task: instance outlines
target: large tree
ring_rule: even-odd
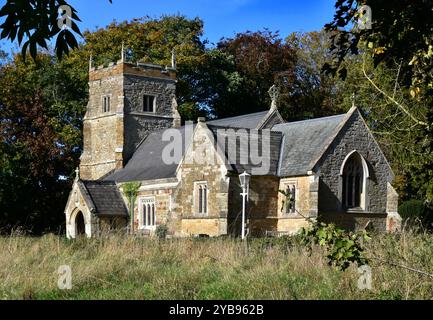
[[[75,65],[66,62],[58,63],[49,55],[38,55],[37,62],[24,63],[21,56],[17,56],[10,62],[0,68],[0,135],[0,224],[5,231],[20,226],[37,233],[46,230],[57,231],[63,219],[63,209],[70,186],[69,178],[78,162],[78,158],[81,151],[81,118],[85,107],[86,90],[85,79]]]
[[[274,84],[278,85],[281,91],[281,97],[280,102],[281,108],[292,108],[290,93],[293,87],[295,76],[296,55],[295,50],[289,47],[278,34],[267,30],[262,31],[239,33],[234,38],[222,39],[217,46],[218,51],[213,53],[212,60],[216,70],[217,79],[224,80],[214,90],[210,107],[215,116],[225,116],[256,112],[269,109],[270,101],[268,90]]]
[[[405,154],[410,155],[411,159],[403,162],[411,185],[421,197],[433,202],[433,21],[432,17],[433,7],[433,0],[414,1],[406,0],[391,1],[379,0],[337,0],[336,5],[336,13],[332,22],[326,25],[326,29],[333,33],[330,49],[334,61],[324,64],[324,72],[338,74],[344,79],[350,71],[343,63],[352,55],[361,53],[362,59],[360,73],[370,89],[387,102],[376,115],[378,124],[387,118],[392,126],[388,126],[388,141],[393,141],[395,155],[400,154],[398,144],[403,144],[409,147]],[[390,86],[389,70],[394,70],[393,80],[394,86]],[[366,25],[358,22],[367,18],[371,20]],[[368,65],[371,61],[373,68],[369,70]],[[388,74],[388,80],[384,80],[384,74]],[[404,135],[394,133],[404,131]],[[417,150],[411,147],[417,145]]]

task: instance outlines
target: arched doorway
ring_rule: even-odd
[[[75,236],[82,236],[86,234],[85,229],[85,222],[84,217],[81,211],[79,212],[78,212],[75,218]]]
[[[358,152],[354,151],[348,155],[343,163],[343,166],[340,174],[342,182],[341,197],[342,205],[344,209],[357,209],[366,210],[366,185],[368,176],[369,176],[367,163]]]

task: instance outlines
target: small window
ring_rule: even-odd
[[[103,99],[103,112],[105,113],[110,111],[110,96],[104,96]]]
[[[144,95],[143,98],[143,112],[154,112],[155,96],[148,95]]]
[[[200,215],[206,215],[208,210],[207,205],[208,190],[206,182],[199,182],[195,184],[195,201],[196,213]]]
[[[150,228],[154,228],[156,225],[156,215],[155,202],[154,198],[146,198],[141,200],[140,221],[140,227],[145,229]]]

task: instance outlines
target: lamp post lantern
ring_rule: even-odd
[[[239,174],[240,183],[243,192],[241,193],[242,199],[242,228],[241,239],[244,240],[245,238],[245,224],[246,212],[245,214],[246,208],[246,202],[248,198],[249,186],[251,175],[244,171],[245,172],[240,175]]]

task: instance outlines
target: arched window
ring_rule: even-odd
[[[343,165],[341,177],[342,177],[342,202],[343,208],[348,209],[354,208],[365,209],[366,189],[366,179],[368,176],[368,170],[367,165],[365,161],[358,152],[352,152],[346,159]]]
[[[205,182],[195,182],[195,188],[194,193],[195,193],[194,197],[195,205],[195,210],[196,214],[201,215],[206,215],[208,211],[207,204],[207,200],[208,192],[207,183]]]

